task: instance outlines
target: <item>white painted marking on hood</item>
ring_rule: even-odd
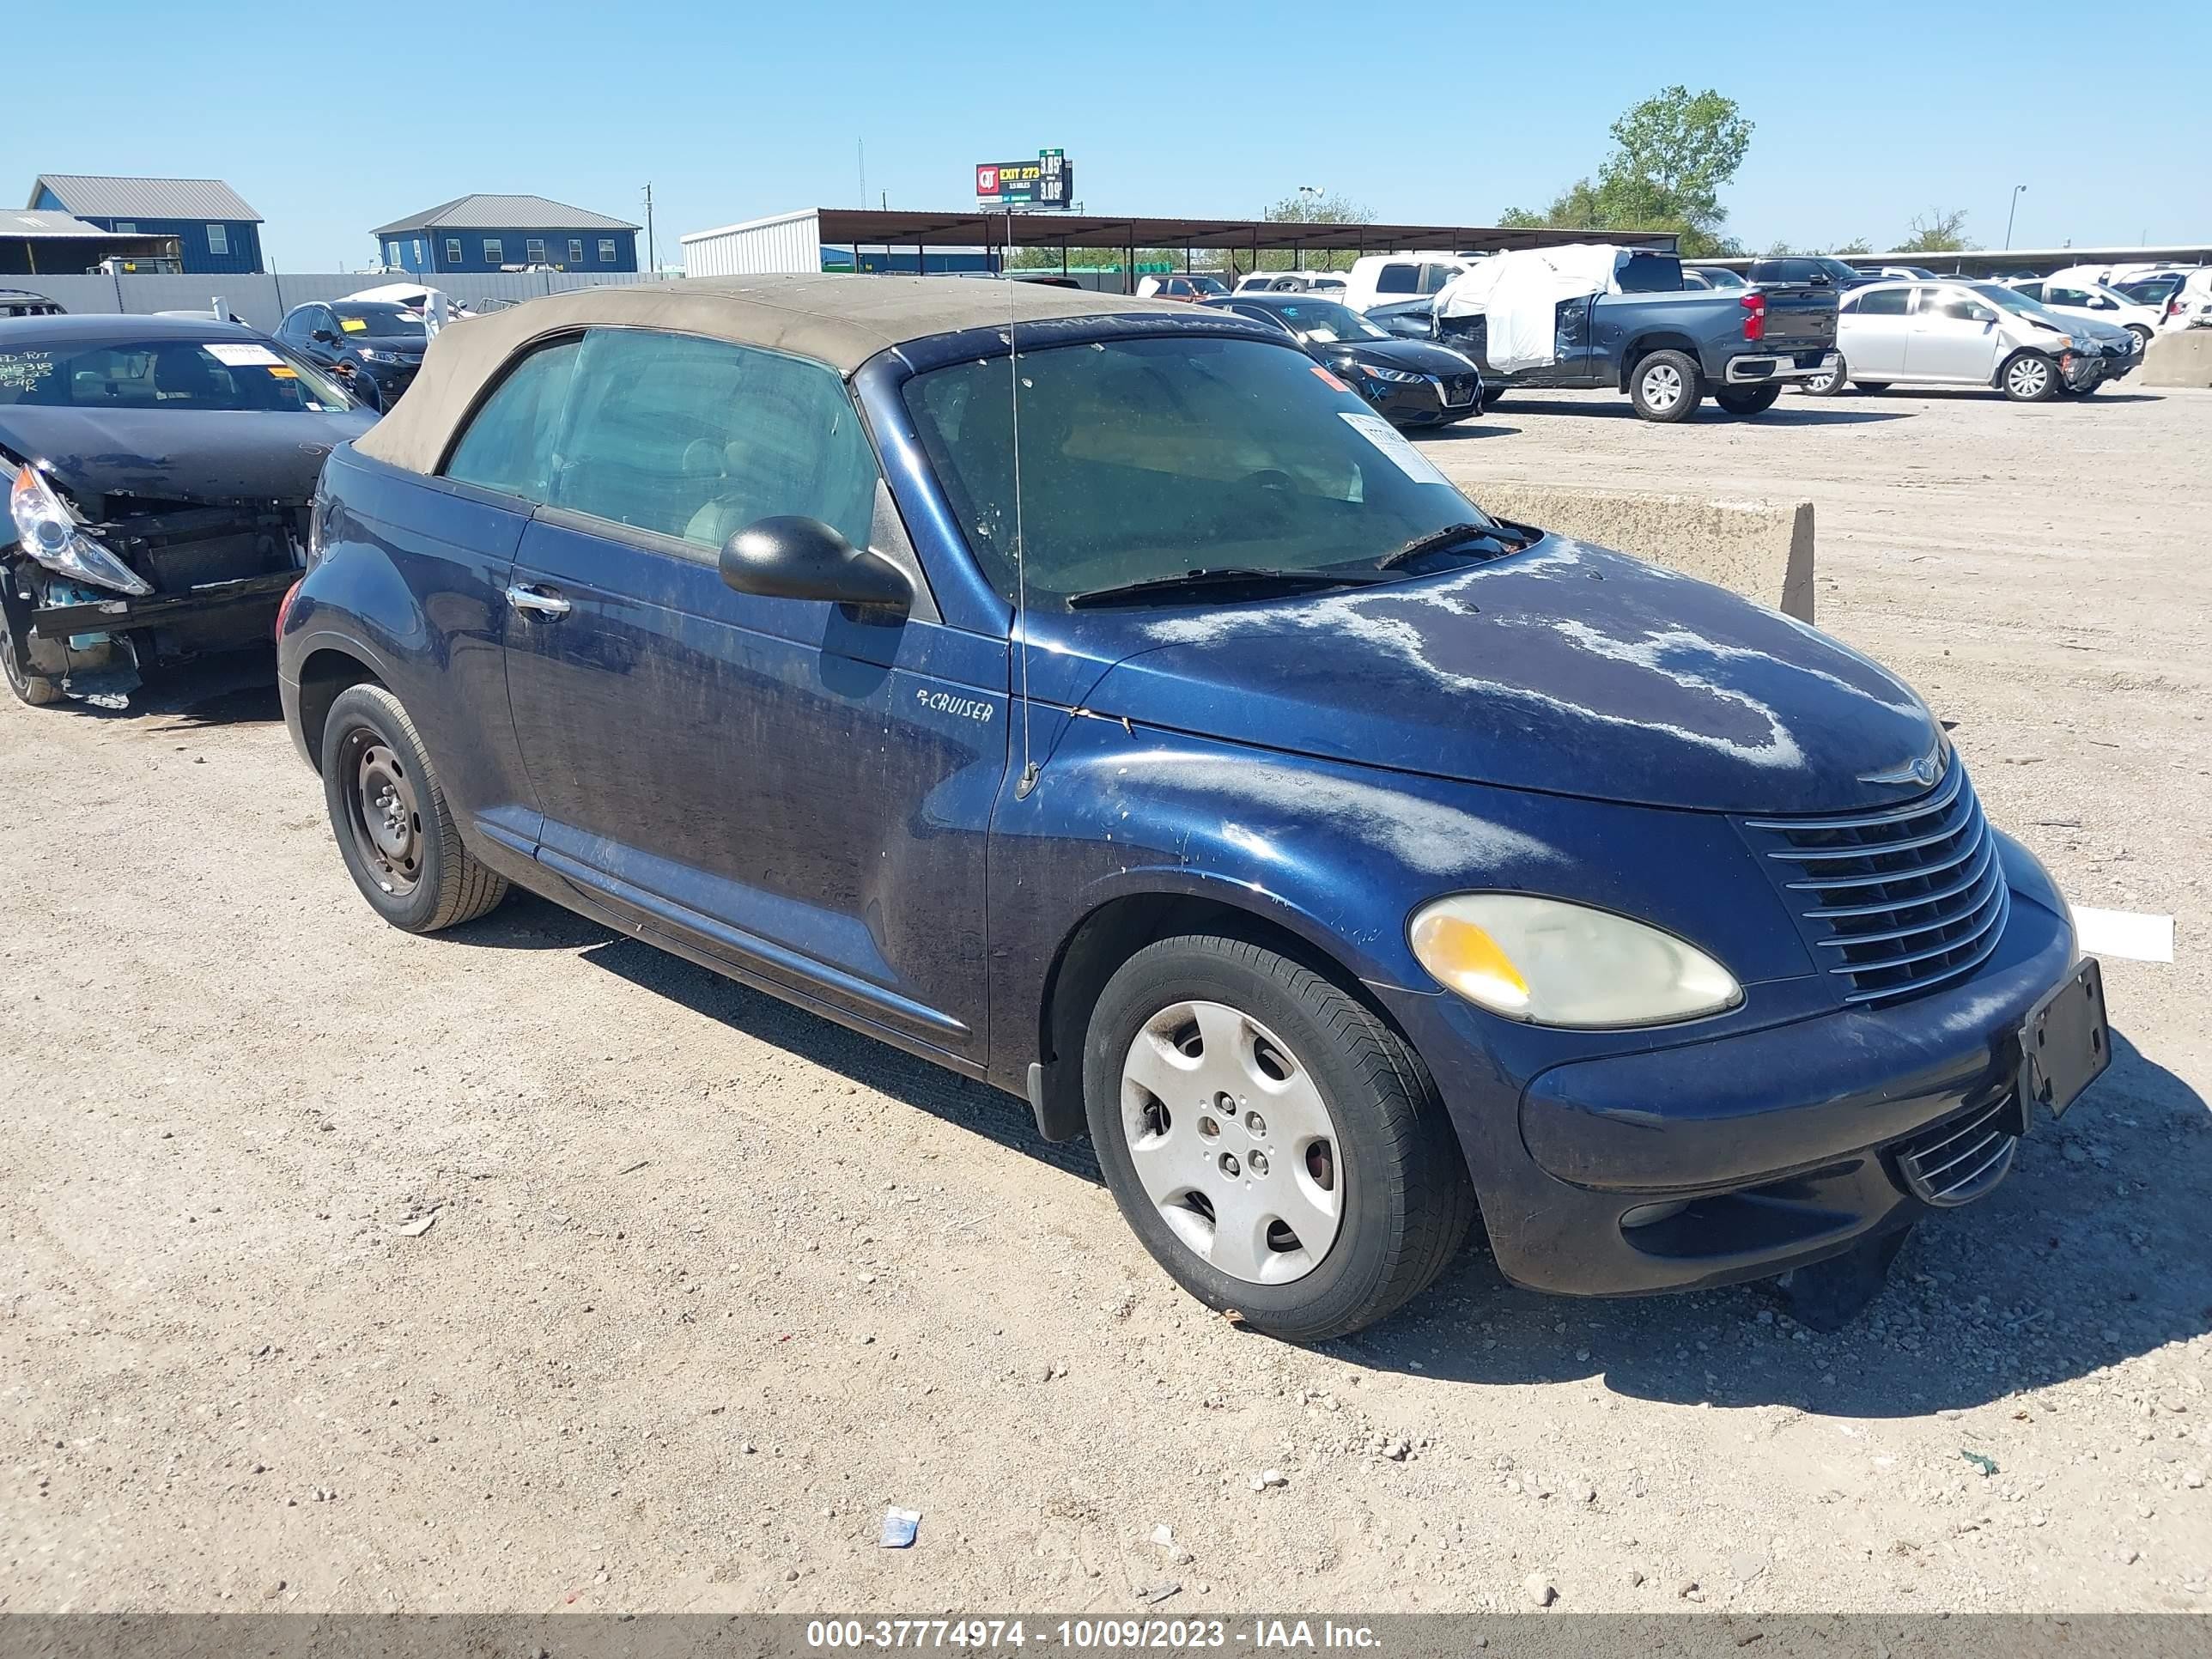
[[[1380,785],[1267,762],[1151,750],[1128,757],[1123,770],[1134,775],[1117,787],[1151,787],[1212,799],[1224,797],[1268,811],[1277,817],[1264,838],[1250,825],[1232,821],[1223,827],[1225,838],[1256,855],[1281,859],[1280,844],[1288,829],[1319,819],[1371,844],[1384,848],[1412,868],[1439,875],[1488,868],[1510,862],[1566,863],[1564,854],[1521,831],[1428,799]]]
[[[2079,947],[2086,953],[2147,962],[2172,963],[2174,926],[2172,916],[2077,907],[2074,911]]]

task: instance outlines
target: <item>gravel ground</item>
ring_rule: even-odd
[[[1408,1312],[1358,1340],[1302,1352],[1204,1317],[1141,1255],[1082,1149],[1041,1146],[1022,1107],[527,898],[444,939],[414,940],[378,924],[346,881],[319,799],[248,670],[169,678],[121,716],[0,706],[0,775],[13,891],[0,968],[17,1035],[0,1057],[14,1132],[0,1204],[0,1609],[757,1610],[854,1607],[1132,1610],[1140,1588],[1181,1585],[1162,1608],[1518,1608],[1545,1588],[1564,1609],[2204,1609],[2212,1557],[2208,992],[2207,520],[2212,396],[2120,393],[2046,408],[1972,397],[1789,399],[1765,422],[1648,427],[1613,397],[1524,397],[1429,449],[1464,477],[1565,479],[1819,502],[1823,624],[1908,673],[1951,721],[1994,817],[2038,848],[2079,902],[2178,915],[2178,963],[2107,965],[2118,1063],[1989,1201],[1922,1226],[1871,1313],[1839,1335],[1797,1329],[1760,1287],[1626,1304],[1554,1301],[1504,1287],[1479,1247]],[[913,1550],[875,1547],[886,1504],[922,1513]]]

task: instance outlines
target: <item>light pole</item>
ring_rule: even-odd
[[[2027,185],[2023,183],[2014,187],[2008,208],[2008,222],[2004,246],[2008,252],[2016,212],[2018,196],[2027,189]]]

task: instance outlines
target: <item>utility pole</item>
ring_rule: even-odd
[[[648,269],[653,276],[658,277],[657,248],[653,231],[653,207],[652,182],[648,181],[644,187],[644,201],[648,242]]]
[[[2005,238],[2004,248],[2008,251],[2012,238],[2014,216],[2016,213],[2018,196],[2027,189],[2027,185],[2023,183],[2014,187],[2008,215],[2008,227]]]

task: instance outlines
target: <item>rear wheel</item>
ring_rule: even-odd
[[[2037,402],[2050,400],[2057,395],[2063,380],[2057,365],[2049,356],[2033,350],[2022,350],[2009,360],[2000,373],[1999,382],[2006,396],[2014,401]]]
[[[1782,387],[1778,381],[1762,385],[1742,386],[1724,386],[1716,390],[1714,396],[1717,404],[1727,413],[1741,417],[1757,415],[1772,407],[1779,398]]]
[[[326,802],[344,860],[364,897],[386,921],[410,933],[429,933],[476,919],[494,908],[506,896],[507,882],[476,860],[465,845],[415,727],[398,698],[380,685],[364,684],[349,687],[334,701],[326,720],[322,751]]]
[[[1806,378],[1798,383],[1804,392],[1809,395],[1826,397],[1838,394],[1845,386],[1848,367],[1844,360],[1838,355],[1833,370],[1823,370]]]
[[[52,678],[31,672],[27,665],[27,648],[18,641],[11,622],[0,611],[0,674],[15,696],[25,704],[35,707],[49,706],[64,699],[62,687]]]
[[[1370,1007],[1307,967],[1249,940],[1194,934],[1160,941],[1135,954],[1110,980],[1094,1008],[1085,1041],[1084,1074],[1087,1122],[1105,1177],[1124,1216],[1152,1255],[1187,1291],[1215,1310],[1235,1310],[1254,1328],[1290,1340],[1312,1343],[1346,1334],[1384,1316],[1428,1285],[1462,1244],[1474,1214],[1474,1194],[1455,1138],[1418,1057]]]
[[[1664,349],[1650,353],[1638,362],[1631,377],[1631,398],[1638,414],[1647,420],[1671,423],[1689,420],[1704,394],[1700,369],[1694,360],[1681,351]]]
[[[2128,331],[2136,339],[2136,352],[2139,356],[2147,349],[2154,331],[2148,326],[2138,324],[2126,325]]]

